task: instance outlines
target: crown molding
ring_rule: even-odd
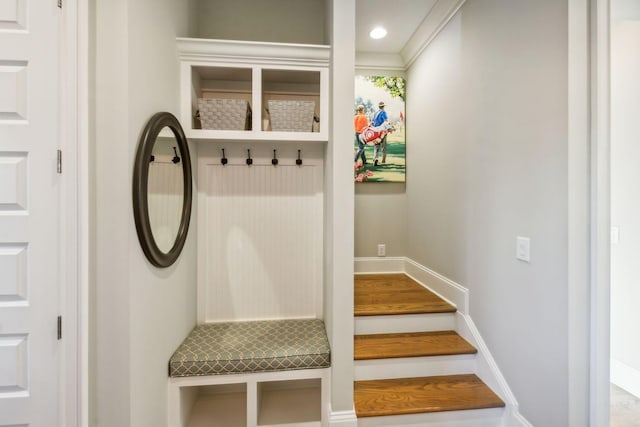
[[[403,48],[400,53],[404,64],[405,69],[408,69],[411,65],[424,50],[435,38],[462,6],[466,0],[438,0],[431,10]]]
[[[396,71],[406,71],[402,57],[398,54],[382,53],[384,54],[369,52],[357,52],[355,62],[356,70],[373,70]]]
[[[356,52],[356,70],[365,70],[406,71],[417,58],[436,37],[467,0],[438,0],[402,49],[399,54],[364,52]]]
[[[331,46],[325,45],[312,45],[246,41],[185,38],[176,38],[179,58],[184,61],[193,61],[216,62],[226,61],[251,64],[257,62],[278,65],[298,65],[327,66],[330,60]]]

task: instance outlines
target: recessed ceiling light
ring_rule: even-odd
[[[374,39],[379,39],[383,38],[387,35],[387,31],[385,28],[381,27],[377,27],[370,31],[370,37]]]

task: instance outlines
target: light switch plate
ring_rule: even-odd
[[[610,236],[611,243],[612,245],[616,245],[619,244],[620,239],[619,228],[618,226],[612,226],[611,229],[611,238]]]
[[[530,263],[530,238],[526,237],[522,237],[518,236],[516,246],[516,259]]]

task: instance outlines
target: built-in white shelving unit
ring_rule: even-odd
[[[181,89],[180,120],[186,136],[193,141],[235,143],[320,143],[328,141],[329,129],[329,72],[330,46],[185,38],[177,38],[177,45],[180,63]],[[330,368],[169,378],[169,427],[280,427],[284,426],[319,427],[327,425],[326,409],[329,405],[330,382]],[[251,107],[251,118],[244,129],[203,129],[197,117],[199,98],[243,100]],[[308,131],[274,131],[268,111],[269,102],[274,100],[297,101],[314,101],[314,115],[319,121],[309,120]],[[210,144],[198,152],[201,161],[216,144]],[[312,162],[306,157],[304,172],[313,172]],[[314,144],[313,149],[305,152],[318,150],[318,144]],[[205,298],[199,288],[199,298]],[[264,125],[265,120],[269,120],[269,126]],[[207,168],[203,164],[201,172]]]
[[[308,45],[204,39],[178,38],[177,42],[181,66],[181,121],[187,137],[196,140],[265,141],[328,141],[328,113],[329,61],[330,47],[323,45]],[[198,98],[241,99],[248,102],[252,111],[249,130],[228,129],[218,130],[202,129],[196,117],[198,109]],[[270,100],[314,101],[315,105],[315,115],[320,121],[314,125],[309,122],[309,131],[275,131],[263,121],[270,119],[267,110]]]

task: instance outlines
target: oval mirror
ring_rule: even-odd
[[[154,115],[147,123],[140,137],[134,166],[133,185],[133,204],[136,229],[141,246],[148,260],[157,267],[167,267],[173,264],[178,258],[186,240],[191,215],[192,193],[192,176],[190,156],[187,141],[181,126],[175,116],[167,112],[161,112]]]

